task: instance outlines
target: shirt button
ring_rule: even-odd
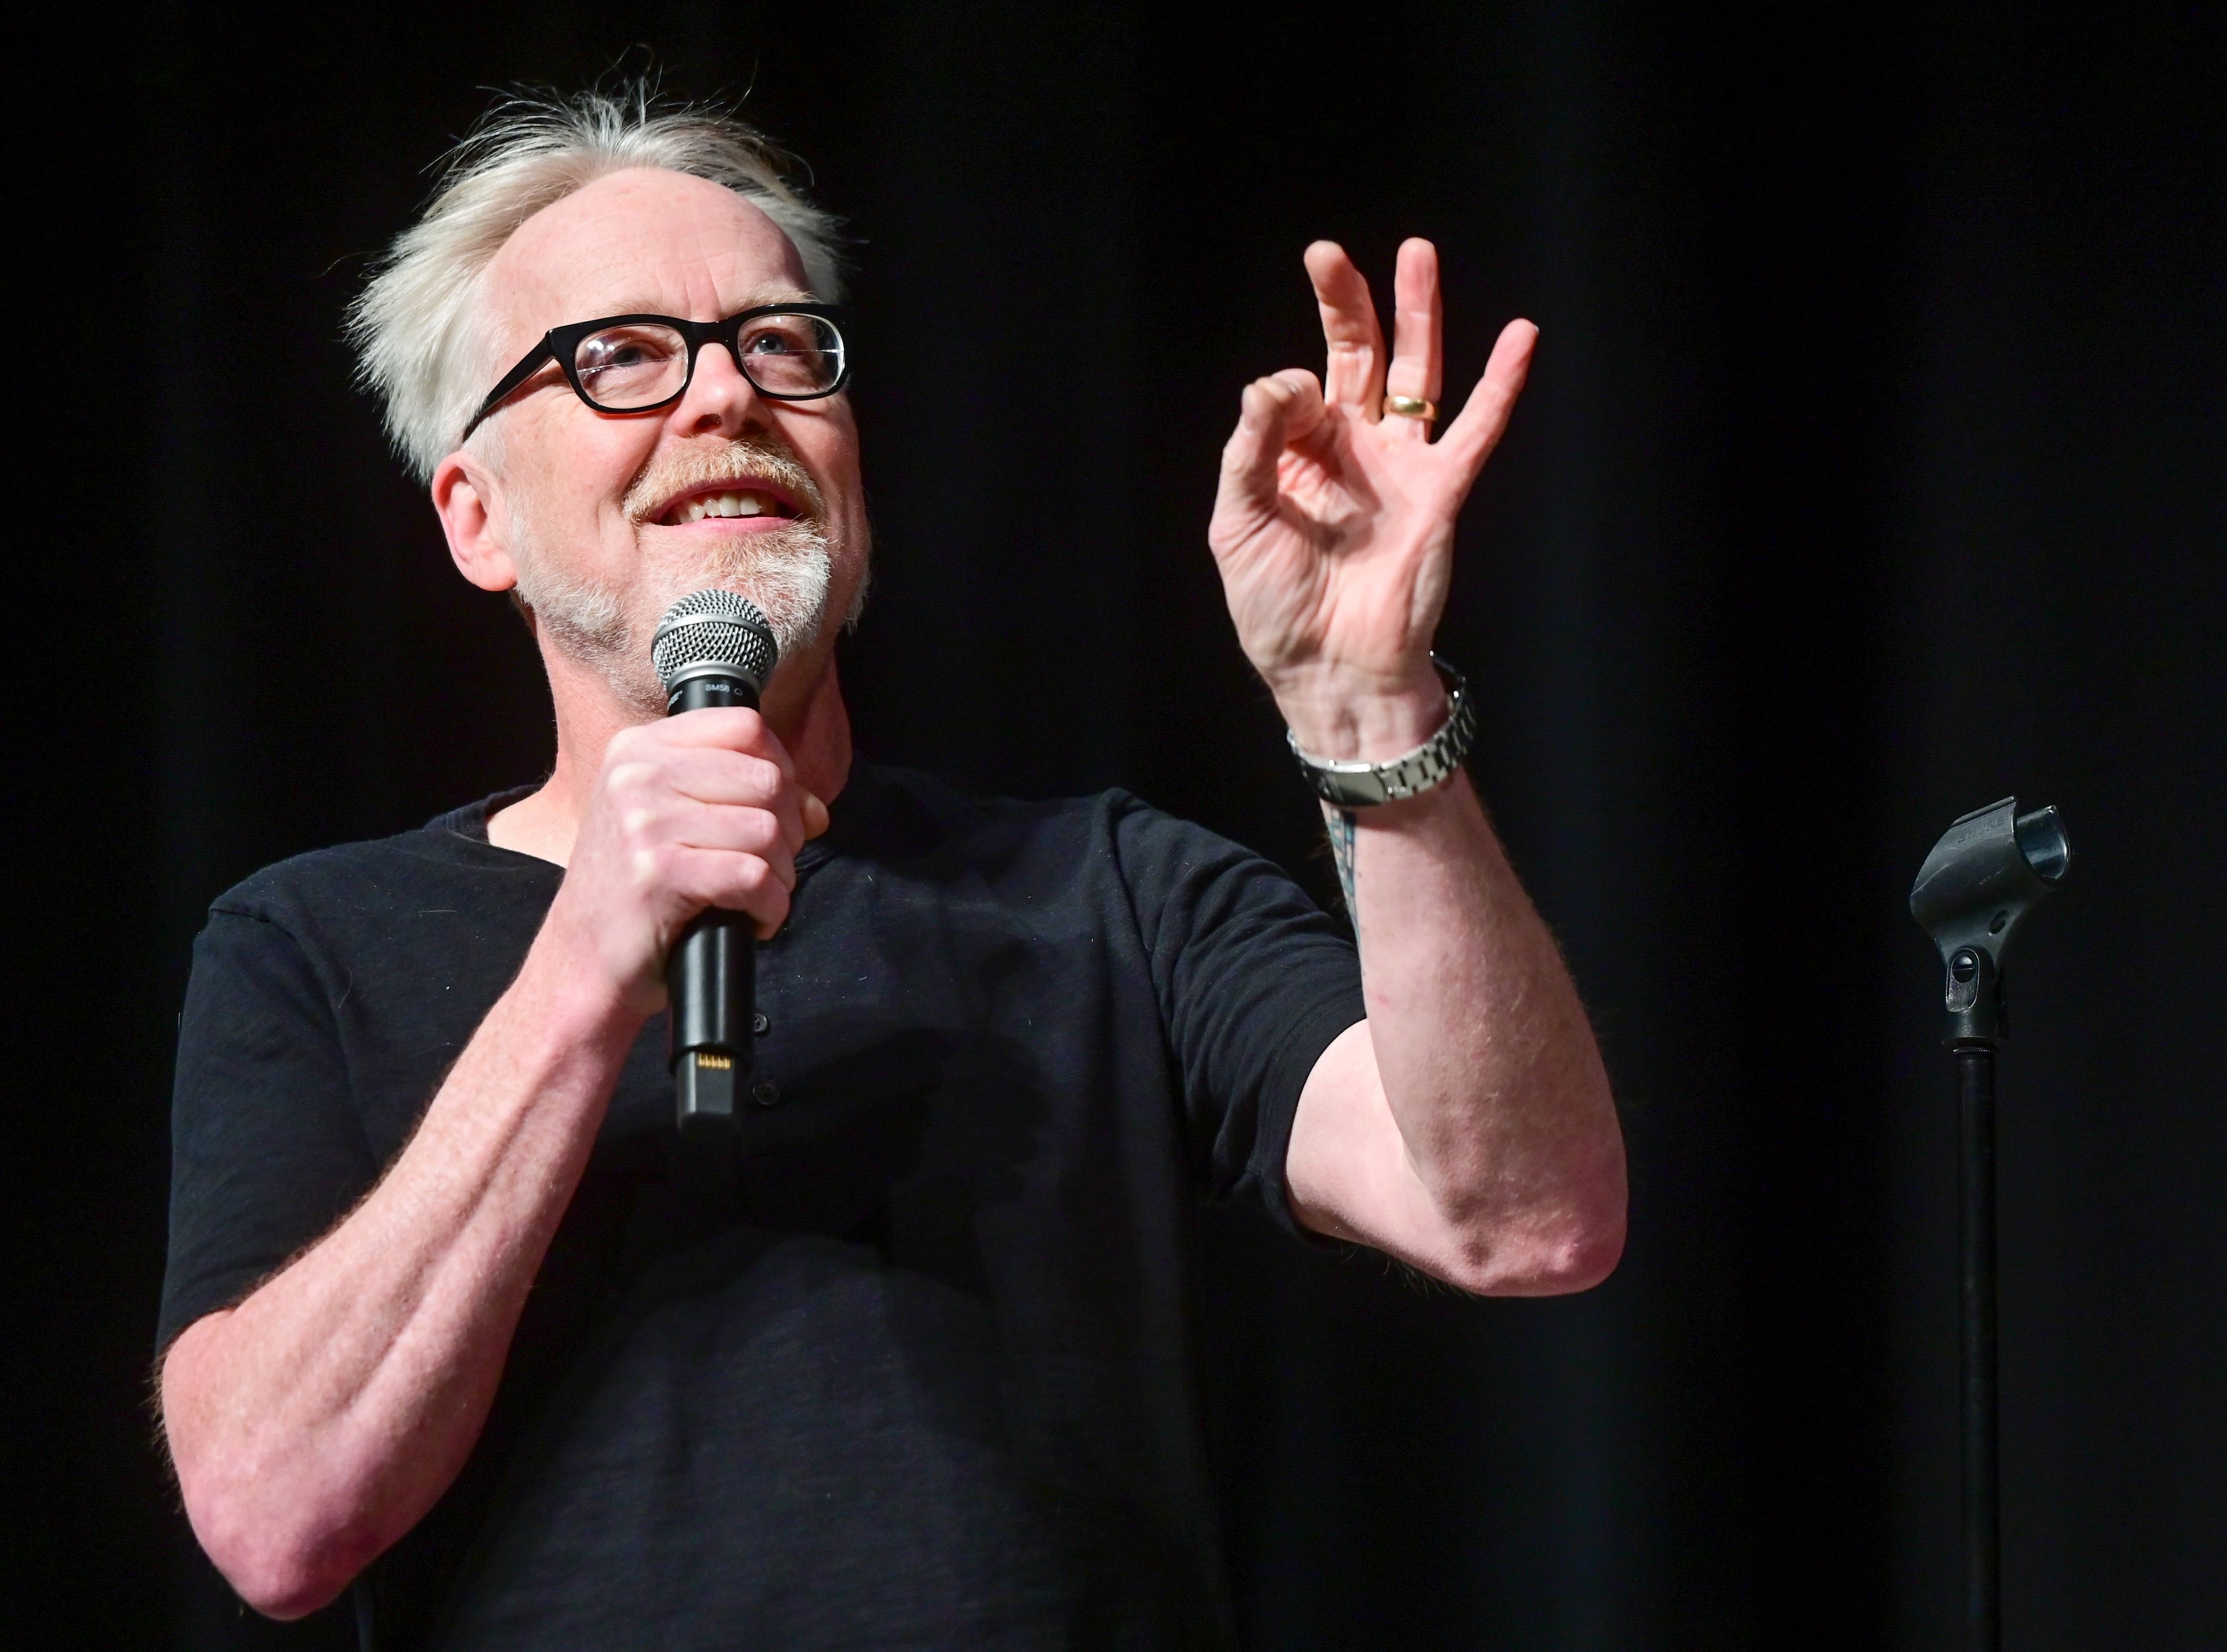
[[[763,1011],[754,1014],[752,1024],[753,1033],[759,1036],[763,1036],[769,1032],[770,1025],[769,1018]]]
[[[762,1107],[774,1107],[780,1104],[781,1097],[779,1087],[771,1080],[760,1080],[752,1087],[751,1096],[756,1104]]]

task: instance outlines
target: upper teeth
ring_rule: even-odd
[[[737,490],[696,495],[688,500],[676,513],[675,521],[685,525],[708,517],[746,517],[775,513],[778,506],[769,495],[753,491]]]

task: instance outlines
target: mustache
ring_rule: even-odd
[[[629,484],[621,507],[629,521],[638,526],[650,522],[677,496],[723,483],[766,482],[786,492],[801,507],[801,520],[816,523],[826,519],[826,499],[817,482],[785,442],[775,436],[769,439],[703,439],[654,454]]]

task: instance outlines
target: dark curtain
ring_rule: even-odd
[[[152,1438],[145,1377],[163,1249],[167,1067],[189,941],[208,898],[258,864],[316,845],[393,831],[543,769],[551,737],[533,655],[504,605],[464,586],[350,380],[338,312],[495,84],[580,84],[646,42],[684,94],[729,93],[805,157],[855,235],[858,389],[879,549],[877,591],[843,664],[865,751],[1024,794],[1122,785],[1277,856],[1326,891],[1313,814],[1231,638],[1203,539],[1218,450],[1247,377],[1320,356],[1298,253],[1316,235],[1343,239],[1381,283],[1402,233],[1433,236],[1447,265],[1449,385],[1466,384],[1511,314],[1544,328],[1534,385],[1468,511],[1442,650],[1470,672],[1485,712],[1474,772],[1597,1017],[1633,1149],[1630,1249],[1609,1285],[1563,1301],[1470,1302],[1370,1263],[1311,1257],[1241,1215],[1209,1221],[1204,1381],[1244,1620],[1258,1648],[1946,1648],[1956,1584],[1953,1120],[1930,952],[1903,908],[1910,877],[1951,817],[2007,793],[2062,806],[2077,847],[2071,884],[2021,937],[2001,1121],[2006,1615],[2016,1648],[2212,1648],[2227,1639],[2221,985],[2227,433],[2227,42],[2211,7],[1682,10],[1623,3],[1349,6],[674,3],[49,17],[57,43],[16,58],[14,365],[12,1048],[5,1191],[5,1617],[34,1646],[336,1645],[333,1623],[273,1630],[242,1612],[194,1550]]]

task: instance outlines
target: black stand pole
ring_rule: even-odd
[[[1995,1048],[1974,1042],[1954,1049],[1959,1089],[1961,1227],[1962,1447],[1966,1639],[1968,1652],[2000,1652],[2000,1617],[1995,1143]]]
[[[1933,938],[1945,966],[1946,1039],[1957,1070],[1959,1104],[1961,1425],[1966,1652],[2000,1652],[1997,1348],[1996,1055],[2005,1029],[2001,963],[2012,931],[2025,912],[2057,886],[2069,866],[2070,849],[2052,807],[2020,814],[2013,798],[1957,820],[1928,857],[1911,895],[1911,914]]]

